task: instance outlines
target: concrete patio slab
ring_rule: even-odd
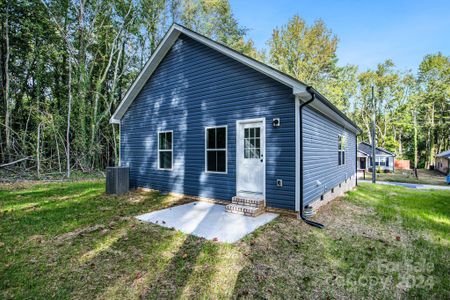
[[[237,241],[255,230],[259,227],[268,223],[279,215],[272,213],[265,213],[256,217],[251,217],[235,214],[225,212],[225,206],[206,202],[193,202],[145,214],[135,217],[139,220],[152,223],[169,228],[174,228],[184,233],[193,235],[211,240],[216,240],[220,242],[233,243]]]

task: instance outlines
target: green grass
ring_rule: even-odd
[[[377,180],[382,181],[395,182],[412,183],[419,184],[442,185],[447,185],[444,174],[434,170],[418,169],[418,179],[414,176],[413,170],[396,170],[392,173],[377,173]],[[366,179],[371,181],[371,173],[366,171]]]
[[[184,202],[173,197],[160,195],[156,192],[135,192],[119,197],[105,196],[103,181],[29,185],[12,185],[0,187],[0,299],[27,298],[86,298],[120,299],[147,298],[255,298],[449,298],[450,195],[449,191],[420,191],[398,187],[362,185],[343,199],[339,199],[322,208],[314,219],[326,224],[324,231],[313,228],[294,218],[280,217],[233,245],[218,243],[186,235],[176,231],[137,221],[132,216]]]

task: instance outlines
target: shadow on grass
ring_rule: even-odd
[[[195,297],[198,291],[207,297],[209,288],[217,290],[217,285],[210,283],[219,281],[221,259],[218,255],[221,245],[151,224],[139,222],[133,218],[135,215],[187,202],[160,195],[156,192],[134,192],[124,196],[112,197],[103,195],[103,184],[89,184],[82,187],[65,188],[63,193],[58,186],[46,187],[30,203],[38,203],[36,210],[9,210],[0,220],[0,233],[5,246],[0,248],[0,298],[25,298],[29,297],[42,298],[94,298],[179,297],[189,296]],[[8,196],[8,204],[24,202],[21,195],[17,201],[12,191]],[[58,242],[60,236],[72,233],[75,234]],[[90,226],[96,230],[82,231]],[[33,193],[26,193],[31,200]],[[220,287],[220,293],[225,293]]]

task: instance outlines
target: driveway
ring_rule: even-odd
[[[446,190],[450,190],[450,186],[431,185],[423,184],[406,183],[398,182],[377,181],[376,184],[388,185],[399,186],[410,188],[419,189],[429,189]],[[372,183],[368,180],[358,180],[358,182]]]
[[[268,223],[277,217],[277,214],[269,213],[265,213],[256,217],[252,217],[225,212],[225,206],[206,202],[194,202],[177,206],[153,212],[135,217],[142,221],[153,223],[168,228],[174,228],[183,232],[183,233],[190,234],[208,239],[222,242],[233,243],[237,241],[255,230],[259,227]]]

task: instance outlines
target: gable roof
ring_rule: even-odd
[[[358,145],[358,151],[359,151],[369,156],[372,156],[372,147],[369,143],[365,142],[360,142]],[[380,147],[376,147],[376,151],[375,155],[383,155],[396,156],[395,154],[385,149]]]
[[[306,101],[311,99],[311,95],[307,90],[308,86],[304,83],[274,68],[245,55],[222,44],[212,40],[185,27],[178,24],[173,24],[155,50],[127,92],[111,118],[109,122],[119,124],[121,119],[129,107],[158,66],[181,34],[183,34],[257,71],[293,89],[293,94],[302,100]],[[347,128],[357,133],[361,132],[360,128],[323,96],[318,93],[318,101],[314,101],[310,105],[338,122]]]
[[[444,151],[436,155],[436,157],[450,158],[450,150],[446,150],[448,151]]]

